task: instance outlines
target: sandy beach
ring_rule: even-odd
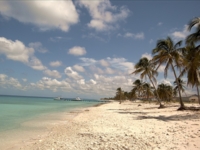
[[[164,109],[157,109],[158,105],[152,103],[132,102],[127,101],[121,104],[117,102],[113,102],[101,105],[97,107],[90,107],[79,111],[71,112],[74,117],[67,117],[61,121],[54,123],[54,125],[48,129],[48,132],[44,135],[38,136],[38,138],[33,139],[21,143],[18,149],[27,150],[159,150],[200,150],[200,111],[176,111],[179,105],[174,103],[172,104],[166,104],[168,107]]]

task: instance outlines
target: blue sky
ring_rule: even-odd
[[[3,1],[0,1],[0,94],[38,96],[51,96],[74,97],[78,96],[86,98],[97,98],[114,96],[116,88],[120,87],[126,91],[130,91],[133,82],[139,76],[129,74],[134,70],[134,65],[141,57],[145,56],[151,58],[151,51],[156,45],[157,39],[165,39],[168,35],[175,41],[184,40],[189,33],[187,27],[188,22],[195,17],[199,17],[200,13],[199,7],[200,1],[183,1],[179,0],[175,1],[134,1],[129,0],[125,1],[121,0],[117,1],[113,0],[68,0],[64,1],[60,0],[32,1]],[[163,65],[159,70],[158,83],[173,83],[174,79],[173,74],[169,73],[168,78],[163,78]],[[186,93],[191,94],[196,90],[188,88]]]

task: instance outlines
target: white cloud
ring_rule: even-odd
[[[74,69],[79,72],[85,72],[85,70],[82,66],[78,65],[74,65],[73,68]]]
[[[74,55],[77,56],[81,56],[86,54],[86,51],[84,47],[76,46],[71,48],[70,48],[68,52],[68,54]]]
[[[96,61],[98,60],[96,60],[92,58],[85,58],[83,57],[79,59],[84,62],[80,65],[84,66],[88,66],[93,65],[98,62]]]
[[[84,85],[85,83],[85,79],[81,79],[76,81],[78,82],[76,83]]]
[[[141,58],[145,57],[149,59],[150,61],[152,59],[152,55],[148,53],[144,53],[144,55],[143,53]]]
[[[26,23],[30,23],[35,25],[41,29],[41,30],[58,29],[62,30],[63,31],[68,31],[70,26],[77,23],[78,21],[78,14],[72,0],[62,1],[56,1],[50,0],[48,1],[14,1],[16,2],[10,1],[1,1],[0,4],[0,11],[2,15],[9,18],[13,18],[21,22]]]
[[[10,40],[3,37],[0,37],[0,54],[2,54],[6,56],[7,58],[8,59],[21,62],[30,67],[36,70],[42,70],[46,69],[46,68],[39,59],[34,56],[34,49],[32,48],[26,47],[22,42],[17,40],[15,41]]]
[[[43,71],[45,75],[47,75],[51,77],[57,78],[61,78],[61,77],[60,73],[56,70],[50,70],[48,69]]]
[[[117,22],[123,20],[128,17],[130,11],[126,8],[124,6],[119,9],[115,6],[112,6],[109,0],[99,1],[92,1],[78,0],[78,4],[87,8],[89,12],[92,19],[88,25],[88,27],[93,28],[98,31],[103,31],[113,29],[117,27]]]
[[[103,74],[106,73],[100,68],[94,65],[92,65],[88,68],[94,73]]]
[[[108,67],[107,67],[105,71],[107,74],[114,74],[116,72],[114,70]]]
[[[54,67],[58,67],[62,65],[62,62],[60,61],[52,61],[54,62],[50,62],[50,66]]]
[[[58,81],[57,79],[53,79],[46,77],[44,77],[44,78],[36,83],[31,83],[31,86],[36,87],[43,90],[48,89],[54,92],[58,91],[58,90],[60,91],[73,90],[70,84],[66,81]]]
[[[64,71],[67,76],[75,80],[79,80],[83,78],[81,75],[80,75],[70,67],[67,67]]]
[[[96,84],[98,83],[94,80],[92,78],[91,80],[90,78],[90,82],[95,85]]]
[[[130,72],[133,72],[134,68],[134,63],[130,62],[129,62],[124,58],[112,58],[108,57],[107,60],[111,66],[119,70],[121,70],[126,73],[130,74]]]
[[[106,60],[103,59],[99,61],[102,66],[107,67],[110,65]]]
[[[184,29],[183,27],[182,31],[175,31],[170,34],[176,41],[183,40],[184,39],[189,35],[189,31],[187,30],[188,26],[189,25],[184,25]]]
[[[165,65],[161,65],[160,67],[159,65],[158,72],[163,73],[164,73],[164,70],[166,66]]]
[[[30,56],[32,56],[34,52],[34,49],[33,48],[29,48],[25,46],[22,42],[17,40],[15,41],[9,40],[3,37],[0,37],[0,54],[4,54],[7,58],[15,61],[19,61],[23,63],[28,63],[30,58]]]
[[[12,77],[8,77],[8,76],[4,74],[0,74],[0,86],[4,88],[15,88],[21,90],[25,90],[25,88],[23,88],[23,87],[18,80],[19,79],[16,79]]]
[[[48,50],[42,46],[43,45],[39,42],[34,42],[36,43],[29,43],[29,47],[31,47],[35,49],[37,51],[41,53],[45,53],[49,51]]]
[[[160,83],[166,84],[172,86],[171,82],[169,80],[163,79]]]
[[[135,33],[137,34],[128,32],[124,34],[124,37],[127,38],[142,39],[146,38],[145,37],[143,32],[137,33]]]

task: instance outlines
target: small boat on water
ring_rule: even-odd
[[[53,99],[55,100],[61,100],[61,97],[57,97],[55,98]]]
[[[74,100],[79,101],[81,100],[80,97],[75,97],[77,98]]]

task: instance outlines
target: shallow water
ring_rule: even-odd
[[[51,98],[32,97],[14,96],[0,96],[0,148],[8,148],[10,144],[15,145],[17,142],[26,140],[30,138],[36,138],[36,135],[41,135],[48,127],[50,125],[58,123],[63,120],[63,115],[68,116],[73,116],[73,114],[65,113],[77,109],[78,109],[98,104],[97,102],[89,102],[83,101],[85,102],[65,101],[56,101]]]

